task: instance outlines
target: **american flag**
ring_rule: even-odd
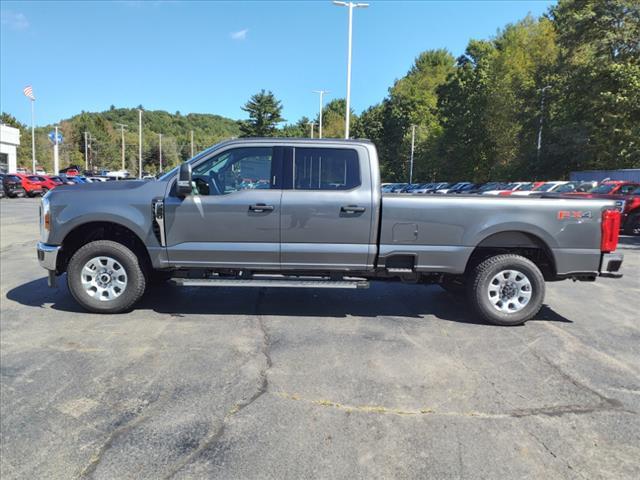
[[[30,99],[35,101],[35,97],[33,93],[33,89],[31,85],[27,85],[23,90],[24,95]]]

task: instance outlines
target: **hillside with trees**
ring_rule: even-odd
[[[125,168],[132,172],[138,172],[138,108],[129,109],[112,107],[105,112],[83,112],[70,118],[59,122],[60,130],[65,140],[60,147],[60,163],[61,167],[73,164],[85,166],[85,132],[87,132],[87,151],[90,169],[122,169],[121,150],[122,141],[120,125],[125,125],[124,133],[125,141]],[[208,114],[189,114],[183,115],[179,112],[171,113],[164,111],[143,111],[143,170],[150,172],[157,172],[159,165],[159,138],[158,134],[162,133],[162,146],[163,166],[172,167],[191,157],[191,132],[193,131],[194,151],[197,152],[222,140],[238,136],[240,131],[237,121],[216,115]],[[52,171],[52,147],[47,135],[53,130],[53,125],[35,128],[37,162],[48,171]],[[19,123],[10,115],[2,113],[2,122],[21,129],[21,146],[18,150],[18,165],[31,168],[31,130],[25,125]]]

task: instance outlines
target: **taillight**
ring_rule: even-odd
[[[601,252],[608,253],[615,251],[618,243],[621,216],[619,211],[615,210],[606,210],[602,213],[601,236]]]

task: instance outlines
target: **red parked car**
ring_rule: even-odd
[[[43,194],[43,182],[39,180],[36,180],[37,176],[17,173],[16,172],[15,176],[19,177],[21,181],[27,196],[32,197]]]
[[[607,190],[610,189],[615,193],[594,193],[597,188],[587,193],[578,194],[574,192],[563,194],[563,196],[574,198],[579,195],[583,198],[594,198],[615,200],[617,208],[622,213],[621,220],[621,228],[626,235],[640,235],[640,185],[629,182],[606,182],[601,185],[607,185]]]
[[[627,195],[638,188],[640,184],[633,182],[625,181],[612,180],[608,181],[605,181],[600,184],[588,192],[571,192],[566,194],[573,196],[581,196],[585,198],[593,198],[594,195]]]
[[[61,177],[42,175],[34,175],[27,177],[33,181],[40,181],[42,186],[43,194],[44,194],[48,191],[53,189],[58,186],[63,184],[63,181],[59,178]]]

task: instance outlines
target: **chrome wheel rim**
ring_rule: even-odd
[[[81,283],[86,293],[91,297],[101,301],[110,301],[120,296],[126,290],[128,279],[126,271],[123,265],[118,261],[111,257],[105,256],[99,256],[91,259],[83,266],[81,273]]]
[[[515,313],[521,311],[530,301],[532,294],[532,286],[530,281],[524,273],[516,270],[503,270],[496,274],[489,283],[487,291],[488,298],[495,309],[503,313]]]

